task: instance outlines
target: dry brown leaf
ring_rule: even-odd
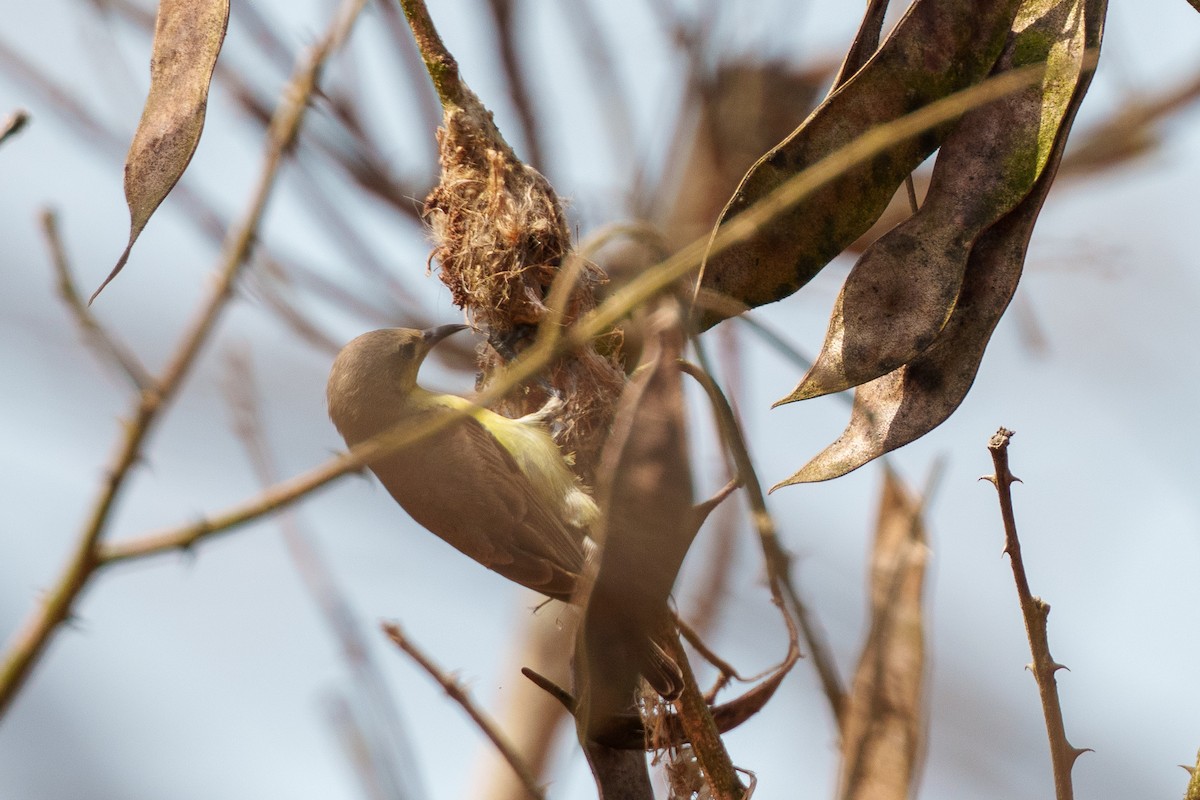
[[[752,206],[797,173],[877,126],[978,82],[989,72],[1000,52],[1019,3],[1015,0],[916,0],[876,54],[820,106],[800,127],[753,166],[722,214],[722,224]],[[944,126],[897,143],[885,153],[833,180],[766,226],[751,242],[731,247],[710,258],[702,269],[700,286],[753,307],[783,299],[808,282],[825,264],[866,231],[886,206],[897,187],[940,143],[950,126]],[[705,329],[726,316],[719,310],[706,310],[700,322]]]
[[[581,639],[584,685],[581,719],[591,735],[596,735],[632,703],[639,677],[654,667],[648,643],[668,625],[667,601],[679,569],[695,535],[692,486],[679,359],[684,343],[677,310],[659,310],[651,321],[651,344],[643,367],[622,396],[611,437],[603,452],[598,495],[604,526],[597,537],[600,553],[595,580],[585,603]]]
[[[1047,63],[1042,81],[965,115],[942,145],[924,203],[917,212],[868,247],[852,270],[836,302],[822,352],[795,390],[779,403],[792,402],[839,391],[870,381],[907,363],[928,347],[948,320],[959,293],[971,248],[981,232],[1014,208],[1027,195],[1044,166],[1084,65],[1083,0],[1027,0],[1017,13],[1012,34],[997,65],[998,72]]]
[[[925,650],[922,602],[925,568],[928,554],[921,502],[910,494],[891,471],[886,469],[871,565],[870,588],[871,624],[847,702],[844,720],[839,797],[845,800],[905,800],[912,795],[923,733],[922,698],[925,668]]]
[[[960,294],[949,320],[932,345],[905,366],[858,387],[849,424],[841,436],[794,475],[774,487],[832,479],[845,474],[890,451],[916,440],[944,422],[962,401],[973,382],[988,341],[1017,288],[1033,228],[1056,173],[1076,112],[1086,93],[1094,67],[1094,61],[1087,62],[1059,126],[1055,142],[1033,191],[1011,212],[984,232],[972,249]],[[1107,1],[1089,0],[1084,9],[1087,51],[1099,50]]]
[[[90,298],[89,303],[116,277],[128,260],[133,245],[155,211],[183,174],[198,145],[204,124],[210,81],[224,40],[229,14],[229,0],[160,0],[158,10],[150,65],[151,83],[145,106],[126,159],[124,187],[131,220],[129,240],[116,265]]]

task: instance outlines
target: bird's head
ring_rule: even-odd
[[[344,436],[351,431],[371,427],[370,421],[378,415],[394,411],[414,389],[420,366],[431,349],[444,338],[468,327],[460,324],[450,324],[424,330],[393,328],[372,331],[355,338],[340,351],[332,366],[327,387],[327,398],[331,418]]]

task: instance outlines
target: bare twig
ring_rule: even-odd
[[[17,109],[0,123],[0,144],[2,144],[12,136],[20,132],[28,123],[30,119],[29,113],[24,109]]]
[[[1031,668],[1039,689],[1050,745],[1057,800],[1070,800],[1073,796],[1071,771],[1075,760],[1088,749],[1073,748],[1066,737],[1060,702],[1057,693],[1055,673],[1064,667],[1054,661],[1048,648],[1047,621],[1051,606],[1031,592],[1023,563],[1012,504],[1011,483],[1019,481],[1009,470],[1007,449],[1013,432],[1002,427],[990,439],[988,447],[992,457],[995,473],[980,479],[990,481],[997,488],[1006,540],[1004,551],[1009,555],[1033,659]]]
[[[57,216],[51,209],[42,210],[39,218],[56,274],[58,291],[82,332],[85,343],[94,348],[103,357],[116,363],[135,391],[140,392],[152,387],[155,381],[134,353],[129,349],[96,319],[78,291],[59,230]]]
[[[463,85],[459,77],[458,66],[456,61],[446,48],[434,26],[428,10],[423,0],[400,0],[400,4],[411,28],[423,61],[436,91],[443,105],[458,105],[461,101]]]
[[[754,521],[764,553],[769,585],[775,602],[781,610],[790,607],[809,649],[834,717],[840,727],[844,719],[845,695],[830,648],[820,627],[816,624],[791,579],[791,557],[780,543],[773,519],[766,507],[765,498],[742,434],[732,410],[720,389],[707,373],[691,364],[683,363],[680,367],[699,382],[708,394],[717,416],[725,446],[732,454],[738,469],[738,476],[746,487]],[[791,628],[791,618],[785,613],[785,619]]]
[[[388,30],[390,43],[394,46],[401,63],[398,78],[409,83],[409,93],[417,102],[417,118],[414,122],[418,130],[431,131],[437,128],[442,118],[442,110],[426,79],[421,58],[405,18],[395,0],[380,0],[377,4],[382,12],[382,19]]]
[[[711,547],[706,556],[705,572],[696,584],[702,588],[689,605],[691,609],[690,620],[698,631],[709,631],[716,622],[719,612],[728,592],[735,561],[736,543],[740,528],[741,510],[735,504],[727,503],[718,510],[710,532]],[[722,326],[716,333],[718,345],[721,351],[721,363],[735,370],[742,364],[740,349],[740,338],[734,326]],[[731,372],[727,370],[725,374],[731,397],[736,397],[740,381],[740,371]],[[698,337],[693,340],[702,364],[705,352]],[[723,673],[717,685],[709,694],[710,700],[728,679]],[[726,453],[726,468],[735,472],[731,456]],[[741,488],[735,477],[734,485]],[[724,673],[723,667],[717,667]]]
[[[38,608],[33,611],[7,645],[0,668],[0,715],[6,710],[41,655],[57,627],[69,617],[79,595],[102,563],[100,542],[113,507],[134,465],[140,460],[144,443],[161,413],[177,393],[233,294],[233,285],[247,259],[280,166],[296,136],[325,59],[345,40],[365,0],[345,0],[328,32],[299,63],[289,86],[285,91],[271,124],[263,168],[247,211],[227,239],[212,290],[181,339],[177,351],[152,387],[141,392],[100,492],[91,509],[63,573]]]
[[[407,638],[397,623],[383,623],[383,630],[401,650],[407,654],[440,685],[451,698],[460,705],[476,725],[489,739],[521,779],[530,797],[544,800],[544,792],[538,784],[536,777],[516,752],[511,747],[504,736],[475,704],[456,679],[444,673],[414,644]]]
[[[745,796],[745,788],[741,784],[704,695],[699,688],[684,650],[678,636],[664,637],[663,643],[668,653],[680,668],[684,684],[683,690],[675,702],[678,720],[704,772],[705,784],[714,800],[742,800]]]

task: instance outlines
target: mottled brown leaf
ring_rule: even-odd
[[[722,225],[760,200],[796,174],[875,127],[978,82],[989,72],[1000,52],[1019,3],[1015,0],[985,0],[969,3],[953,0],[917,0],[871,59],[818,107],[800,127],[753,166],[722,214]],[[783,299],[808,282],[825,264],[861,235],[882,212],[900,182],[938,146],[950,127],[943,126],[900,142],[870,162],[848,170],[765,227],[753,241],[725,249],[707,261],[701,275],[701,288],[731,297],[750,308]],[[726,316],[721,310],[708,310],[700,322],[706,329]]]
[[[947,321],[958,297],[971,247],[985,229],[1014,208],[1027,195],[1044,166],[1084,65],[1083,0],[1026,0],[1013,23],[1014,28],[997,65],[997,72],[1046,63],[1043,80],[964,116],[941,148],[926,197],[919,211],[868,247],[852,270],[836,302],[822,352],[799,385],[781,404],[841,391],[879,377],[910,361],[930,345]]]
[[[845,800],[904,800],[911,797],[923,732],[922,707],[925,661],[922,597],[928,551],[920,501],[912,496],[890,470],[886,470],[871,562],[870,585],[870,626],[847,702],[844,720],[839,797]]]
[[[1033,228],[1056,173],[1076,112],[1086,93],[1095,63],[1089,58],[1059,126],[1056,139],[1034,189],[1014,210],[985,231],[971,250],[961,291],[949,320],[932,345],[905,366],[858,387],[849,424],[840,437],[795,474],[775,487],[831,479],[845,474],[890,451],[916,440],[946,420],[962,401],[973,382],[988,341],[1017,288]],[[1084,6],[1087,50],[1094,54],[1099,49],[1106,6],[1105,0],[1091,0]]]
[[[667,601],[678,571],[695,534],[692,479],[690,471],[679,358],[684,344],[677,311],[657,311],[651,323],[650,343],[641,372],[637,373],[621,398],[611,437],[602,455],[598,498],[604,523],[597,537],[600,550],[598,570],[584,609],[581,637],[584,682],[581,719],[590,732],[595,733],[632,704],[639,676],[654,668],[649,641],[668,626]]]
[[[204,123],[210,81],[225,35],[229,12],[229,0],[160,0],[150,62],[151,83],[145,106],[126,159],[124,187],[131,220],[129,241],[117,264],[91,297],[90,303],[124,267],[134,243],[155,211],[183,174],[199,142]]]

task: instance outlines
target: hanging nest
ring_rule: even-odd
[[[551,185],[538,171],[520,161],[496,128],[491,114],[464,84],[460,94],[445,106],[443,128],[438,131],[441,180],[425,201],[424,213],[436,244],[430,258],[438,263],[440,278],[475,325],[486,330],[491,340],[522,344],[519,333],[533,332],[549,311],[544,302],[571,249],[571,238],[561,204]],[[575,458],[575,471],[589,481],[625,380],[614,355],[619,353],[619,342],[606,342],[606,358],[589,346],[568,356],[551,369],[546,380],[563,394],[566,404],[559,439],[565,453]],[[595,265],[584,263],[562,317],[565,325],[596,306],[595,289],[604,279]],[[513,416],[531,412],[547,399],[545,391],[532,386],[525,393],[511,396],[497,410]],[[503,365],[503,360],[489,347],[479,358],[484,385]]]

